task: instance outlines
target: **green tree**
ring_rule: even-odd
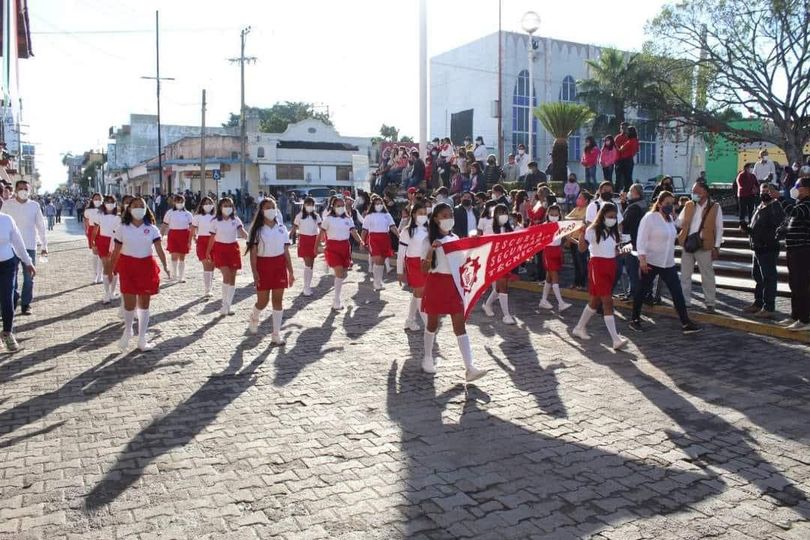
[[[246,114],[256,113],[259,117],[259,132],[276,133],[284,132],[289,124],[299,122],[306,119],[313,118],[331,126],[333,124],[327,113],[315,111],[313,104],[305,102],[286,102],[275,103],[271,108],[246,107]],[[238,127],[240,118],[239,113],[231,113],[228,122],[224,123],[222,127]]]
[[[645,45],[654,91],[649,93],[650,103],[664,111],[669,119],[711,133],[719,133],[736,142],[766,141],[781,147],[792,161],[801,161],[803,147],[810,139],[810,40],[806,29],[810,26],[810,0],[686,0],[665,6],[646,28],[650,41]],[[762,121],[765,128],[761,133],[731,126],[729,109]]]
[[[379,131],[381,137],[383,141],[395,142],[399,142],[399,129],[392,125],[390,126],[383,123]]]
[[[98,169],[104,164],[100,159],[89,163],[83,170],[78,183],[82,192],[85,193],[91,193],[94,189],[95,184],[98,173]]]
[[[585,105],[566,102],[552,102],[543,104],[534,109],[533,113],[539,120],[543,126],[555,139],[552,150],[552,180],[556,182],[565,182],[567,175],[568,140],[572,133],[594,118],[595,114]]]

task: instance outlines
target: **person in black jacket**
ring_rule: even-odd
[[[810,281],[808,277],[810,273],[810,164],[801,168],[800,177],[796,182],[791,190],[791,198],[796,200],[795,204],[790,205],[785,208],[786,217],[778,232],[778,237],[785,239],[787,262],[791,295],[791,317],[781,322],[791,331],[810,331]]]
[[[470,232],[476,230],[480,216],[479,210],[473,205],[473,194],[470,192],[464,192],[461,197],[461,204],[454,208],[454,223],[453,232],[460,238],[468,237]]]
[[[772,319],[775,311],[775,301],[777,289],[777,263],[780,247],[777,237],[777,230],[784,220],[785,213],[778,199],[779,191],[775,185],[768,183],[763,183],[760,187],[760,204],[756,209],[749,224],[741,221],[741,228],[748,234],[751,248],[753,252],[753,262],[752,275],[756,283],[754,303],[742,310],[759,318]]]
[[[630,189],[627,198],[627,205],[623,212],[624,218],[622,224],[622,243],[629,241],[636,247],[639,226],[642,219],[647,210],[647,205],[644,195],[643,186],[640,184],[633,184]],[[640,266],[638,258],[631,253],[626,253],[624,263],[630,282],[630,291],[625,299],[631,299],[635,297],[635,293],[640,281]],[[621,277],[617,272],[617,280]]]

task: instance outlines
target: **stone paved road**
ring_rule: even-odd
[[[535,311],[536,298],[520,292],[512,301],[519,326],[509,328],[476,313],[469,324],[475,355],[491,375],[465,391],[456,343],[446,326],[439,333],[440,373],[432,379],[419,372],[420,335],[407,336],[400,328],[408,297],[392,283],[379,297],[371,292],[362,272],[352,272],[344,291],[350,308],[337,316],[329,311],[331,278],[322,280],[311,303],[296,297],[298,283],[287,299],[286,347],[270,348],[268,320],[257,338],[244,335],[252,292],[245,274],[238,281],[236,317],[217,318],[218,301],[206,304],[197,297],[200,267],[192,263],[189,284],[166,286],[153,304],[154,352],[119,354],[114,345],[122,330],[114,307],[101,307],[99,286],[88,286],[88,254],[77,240],[52,246],[51,259],[38,279],[34,317],[17,319],[23,351],[0,355],[0,538],[463,538],[810,538],[810,361],[806,347],[714,328],[697,337],[682,338],[673,320],[662,319],[623,353],[611,353],[600,321],[591,322],[594,339],[583,346],[567,334],[582,306],[560,317]]]

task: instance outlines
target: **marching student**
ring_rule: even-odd
[[[407,283],[412,291],[408,314],[405,324],[405,330],[418,331],[420,328],[417,322],[417,313],[421,313],[421,306],[426,276],[422,269],[422,261],[425,257],[429,248],[428,231],[427,225],[429,218],[426,208],[422,203],[416,202],[411,205],[408,226],[399,234],[399,247],[397,255],[397,271],[399,283]],[[422,312],[423,320],[425,317]]]
[[[153,345],[147,342],[146,335],[150,316],[149,311],[151,296],[159,293],[160,271],[152,254],[153,247],[159,258],[166,273],[170,277],[166,256],[162,248],[160,231],[155,225],[155,218],[141,197],[135,197],[121,218],[121,224],[115,231],[115,245],[112,256],[112,265],[118,271],[120,278],[120,285],[124,306],[124,331],[118,347],[123,351],[127,349],[133,334],[132,329],[136,306],[138,322],[138,348],[143,351],[152,349]]]
[[[453,209],[445,203],[439,203],[433,207],[433,211],[429,221],[428,236],[430,244],[422,263],[422,270],[427,273],[421,309],[427,316],[424,334],[424,355],[421,369],[427,373],[436,373],[436,367],[433,355],[433,347],[440,316],[449,314],[453,328],[466,369],[466,381],[471,382],[483,377],[488,371],[474,367],[470,340],[466,332],[463,302],[451,274],[448,260],[442,248],[443,244],[457,240],[457,236],[452,232],[454,224]]]
[[[579,242],[579,251],[590,250],[590,259],[588,265],[589,291],[589,302],[585,307],[578,323],[572,331],[573,335],[584,340],[591,339],[586,330],[586,326],[601,304],[604,314],[604,321],[612,339],[612,346],[615,351],[627,346],[627,340],[618,334],[613,313],[612,291],[616,272],[616,257],[620,239],[618,227],[618,212],[616,204],[604,201],[593,223],[587,228],[583,237]]]
[[[206,196],[201,198],[191,222],[192,230],[192,241],[195,242],[195,249],[198,260],[202,263],[203,271],[204,297],[210,299],[213,280],[214,262],[207,258],[207,250],[210,239],[211,232],[210,228],[212,223],[216,218],[214,200],[210,197]]]
[[[165,213],[161,233],[165,235],[168,229],[167,250],[171,255],[172,267],[172,274],[180,283],[185,283],[185,258],[190,250],[192,238],[191,231],[193,216],[185,207],[185,197],[179,194],[173,197],[174,207]]]
[[[371,206],[363,221],[362,240],[367,246],[372,259],[373,288],[376,292],[384,289],[383,280],[384,264],[387,259],[393,255],[392,244],[390,234],[399,234],[393,218],[387,210],[381,197],[373,195],[371,201]]]
[[[103,205],[94,213],[92,218],[94,227],[91,238],[92,252],[102,261],[104,293],[102,303],[107,305],[116,295],[116,288],[119,276],[114,271],[111,258],[112,239],[121,222],[115,197],[111,195],[106,195],[103,200]]]
[[[562,267],[563,259],[563,253],[561,243],[563,238],[555,238],[543,251],[543,260],[546,271],[546,280],[543,287],[542,298],[539,304],[540,309],[553,309],[553,305],[548,300],[549,290],[553,290],[555,296],[558,303],[560,313],[571,307],[571,304],[564,301],[561,295],[559,280],[559,273]],[[562,214],[560,206],[555,203],[547,208],[545,222],[558,222]]]
[[[321,237],[326,237],[325,257],[327,264],[333,271],[335,276],[334,289],[334,300],[332,310],[337,311],[343,309],[340,298],[341,289],[348,270],[352,266],[350,238],[354,238],[362,247],[363,239],[357,234],[353,220],[346,215],[345,201],[340,198],[334,198],[328,213],[321,224],[322,230]]]
[[[272,297],[272,343],[279,345],[285,344],[280,334],[283,312],[283,291],[294,283],[292,262],[289,254],[290,236],[285,226],[281,223],[276,201],[268,195],[261,203],[251,225],[245,253],[250,255],[250,263],[257,294],[257,299],[250,317],[248,331],[253,334],[257,332],[260,321],[262,310],[266,308]]]
[[[510,273],[495,282],[494,288],[489,297],[482,307],[486,314],[491,317],[495,315],[493,308],[495,299],[497,298],[501,307],[503,315],[502,323],[509,325],[517,324],[515,320],[509,313],[508,300],[508,285]],[[513,232],[513,228],[509,221],[509,208],[504,204],[496,204],[492,211],[492,234],[499,234]]]
[[[88,202],[83,214],[83,222],[88,244],[88,248],[92,251],[93,247],[92,236],[97,225],[94,224],[95,218],[102,204],[102,197],[100,193],[94,193]],[[101,259],[93,252],[91,263],[91,274],[93,278],[93,284],[97,284],[102,283],[102,277],[103,269]]]
[[[315,200],[311,197],[305,197],[301,212],[294,219],[290,234],[291,239],[297,234],[298,238],[297,257],[304,259],[304,279],[302,296],[312,296],[311,284],[313,276],[313,271],[314,261],[317,255],[317,246],[322,218],[317,214],[315,206]]]
[[[219,200],[217,207],[216,216],[209,226],[210,237],[206,253],[206,259],[213,261],[213,265],[221,271],[223,279],[222,288],[222,302],[221,315],[233,315],[234,311],[231,308],[235,291],[236,272],[241,268],[241,255],[239,250],[238,239],[247,237],[242,221],[234,215],[234,204],[231,198],[226,197]]]

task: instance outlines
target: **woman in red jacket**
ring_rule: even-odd
[[[633,173],[635,157],[638,152],[639,146],[637,130],[634,126],[629,126],[626,131],[626,135],[622,134],[616,137],[615,141],[619,154],[619,158],[616,164],[616,188],[621,190],[627,192],[633,183]]]

